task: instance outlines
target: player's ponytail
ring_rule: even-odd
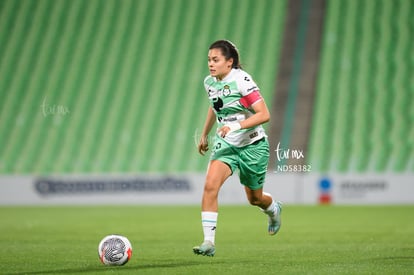
[[[211,44],[209,48],[210,50],[213,49],[217,48],[221,50],[224,57],[228,60],[232,57],[233,61],[232,68],[240,69],[242,68],[240,62],[238,49],[237,48],[231,41],[227,40],[218,40]]]

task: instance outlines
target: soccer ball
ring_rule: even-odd
[[[130,259],[132,255],[132,247],[130,242],[125,236],[117,235],[108,235],[103,238],[100,242],[98,248],[98,254],[101,262],[106,265],[123,265],[127,263]]]

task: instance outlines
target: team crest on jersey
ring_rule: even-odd
[[[230,86],[228,85],[224,85],[223,90],[223,95],[225,96],[229,96],[231,93]]]

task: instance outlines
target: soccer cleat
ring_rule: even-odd
[[[214,244],[210,241],[205,241],[199,246],[197,246],[193,247],[193,252],[198,255],[209,256],[214,256],[215,254],[215,248]]]
[[[275,235],[280,230],[281,224],[281,219],[282,205],[280,201],[276,202],[276,206],[278,210],[276,216],[269,216],[268,229],[269,236],[270,235]]]

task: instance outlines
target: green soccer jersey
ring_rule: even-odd
[[[262,99],[259,88],[249,74],[240,69],[232,69],[230,73],[222,80],[218,81],[215,77],[207,76],[204,81],[204,85],[210,101],[211,106],[215,113],[217,118],[218,128],[230,123],[240,122],[255,114],[251,106]],[[227,134],[224,140],[230,144],[237,147],[243,147],[263,138],[266,134],[262,126],[258,124],[258,126],[246,129],[241,129]]]

